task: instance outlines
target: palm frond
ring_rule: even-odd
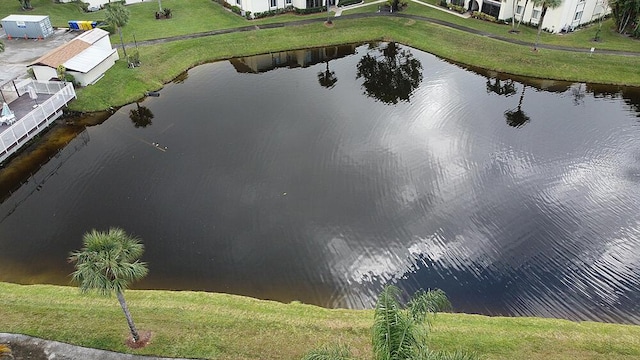
[[[402,309],[400,302],[400,290],[394,286],[387,286],[379,296],[374,314],[374,323],[372,331],[372,342],[374,354],[376,360],[397,360],[412,359],[416,344],[415,331],[415,326],[412,320]]]
[[[424,349],[426,350],[420,353],[416,360],[479,360],[480,356],[475,353],[471,353],[459,350],[453,352],[433,351],[428,350]]]
[[[452,308],[451,304],[443,290],[438,289],[425,291],[421,289],[416,293],[408,305],[409,310],[411,313],[414,320],[418,322],[422,322],[429,319],[427,314],[434,314],[438,312],[448,311]]]
[[[338,344],[331,346],[324,346],[320,348],[315,349],[306,354],[301,360],[354,360],[350,351],[349,347],[343,344]]]

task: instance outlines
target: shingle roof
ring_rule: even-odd
[[[62,45],[41,57],[30,64],[31,65],[42,65],[49,66],[55,68],[69,60],[75,56],[79,54],[86,49],[90,47],[90,44],[86,42],[79,39],[74,39]]]

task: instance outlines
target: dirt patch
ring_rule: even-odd
[[[137,340],[139,341],[134,341],[133,337],[131,335],[127,338],[126,344],[129,348],[136,349],[144,348],[146,346],[150,343],[152,337],[152,333],[148,331],[146,332],[142,332],[138,335],[141,337]]]

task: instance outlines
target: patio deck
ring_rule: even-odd
[[[8,105],[18,119],[11,125],[0,125],[0,163],[4,162],[7,158],[16,152],[27,142],[45,129],[62,114],[61,109],[75,97],[75,91],[71,83],[25,80],[16,86],[18,96]],[[30,98],[28,88],[33,88],[38,96],[36,100]]]

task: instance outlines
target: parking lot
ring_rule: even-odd
[[[72,32],[67,29],[55,29],[54,34],[42,40],[34,39],[14,38],[8,39],[3,29],[0,29],[0,39],[5,43],[5,51],[0,54],[0,84],[17,77],[26,76],[26,66],[51,50],[71,40],[80,33]]]

